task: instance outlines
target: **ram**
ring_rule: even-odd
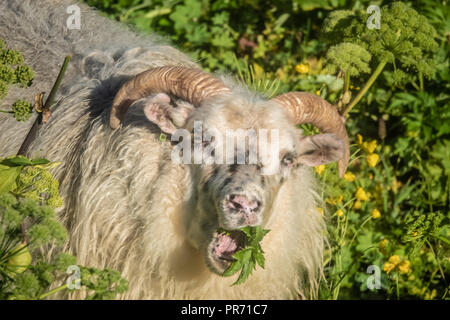
[[[98,15],[80,3],[81,29],[70,29],[67,24],[69,1],[21,1],[7,0],[0,3],[0,35],[8,46],[23,51],[26,60],[35,70],[37,75],[29,91],[11,92],[6,101],[29,94],[30,100],[35,93],[50,89],[63,56],[70,53],[73,59],[59,94],[52,118],[31,145],[27,155],[31,157],[43,156],[63,164],[53,171],[60,182],[64,205],[57,213],[71,235],[67,247],[83,265],[116,268],[129,280],[129,290],[120,297],[126,299],[261,299],[291,298],[296,295],[306,298],[315,296],[322,273],[322,257],[326,234],[324,217],[315,210],[320,205],[311,166],[337,161],[341,176],[345,171],[349,157],[348,139],[343,120],[332,106],[316,95],[291,91],[268,101],[227,77],[216,77],[203,71],[185,55],[154,38],[140,36]],[[258,142],[257,150],[276,150],[275,164],[260,152],[255,162],[225,162],[215,155],[215,162],[174,162],[174,149],[179,145],[172,140],[160,141],[161,132],[173,137],[180,132],[194,133],[196,124],[201,123],[203,133],[213,129],[220,135],[231,130],[241,139],[251,131],[259,138],[262,132],[276,133],[278,139],[266,139],[265,147]],[[239,229],[245,226],[260,226],[271,230],[262,242],[266,260],[265,269],[259,268],[241,285],[231,286],[236,276],[222,277],[242,242]],[[0,115],[0,157],[17,152],[31,124],[27,126]],[[295,125],[310,123],[322,130],[321,134],[306,136]],[[215,150],[225,150],[225,139],[214,139]],[[206,147],[213,142],[202,134],[200,145]],[[250,155],[249,143],[235,152]],[[270,165],[277,170],[269,174],[263,170]]]

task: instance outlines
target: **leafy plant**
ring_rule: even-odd
[[[22,156],[14,156],[0,160],[0,181],[4,182],[0,185],[0,299],[42,299],[59,291],[67,289],[67,283],[50,290],[50,286],[56,281],[63,277],[69,265],[76,265],[76,258],[66,253],[61,253],[55,256],[49,261],[35,249],[52,245],[57,247],[62,245],[67,239],[67,233],[64,227],[58,222],[53,209],[62,205],[58,190],[58,182],[54,179],[49,170],[59,164],[52,163],[45,159],[29,159]],[[88,292],[87,298],[94,299],[113,299],[117,293],[124,292],[127,288],[126,282],[117,271],[108,269],[102,270],[94,268],[78,266],[81,271],[81,283]]]
[[[264,230],[260,227],[248,227],[250,226],[239,229],[246,235],[244,247],[231,256],[236,260],[231,263],[229,268],[224,272],[223,276],[230,276],[240,271],[239,277],[232,285],[236,285],[244,283],[255,269],[257,264],[262,268],[264,268],[265,262],[264,253],[260,244],[264,237],[270,230]]]

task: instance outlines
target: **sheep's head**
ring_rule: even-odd
[[[335,109],[321,98],[305,93],[294,92],[282,95],[268,101],[251,94],[232,91],[219,80],[201,71],[179,67],[162,67],[149,70],[128,81],[119,91],[114,101],[110,121],[111,128],[118,127],[127,109],[133,102],[146,96],[144,110],[147,118],[159,126],[162,131],[172,135],[172,141],[178,141],[183,136],[182,142],[176,145],[173,155],[178,156],[176,160],[189,164],[193,179],[191,194],[185,219],[185,225],[188,238],[192,245],[203,252],[207,264],[214,273],[222,274],[231,263],[232,255],[242,244],[242,235],[237,229],[247,226],[265,226],[271,218],[271,206],[281,186],[298,166],[314,166],[338,160],[340,176],[344,174],[348,160],[348,140],[343,121]],[[325,133],[304,137],[301,131],[294,126],[301,123],[312,123]],[[190,102],[173,106],[169,94]],[[226,234],[220,233],[220,229],[231,231]]]

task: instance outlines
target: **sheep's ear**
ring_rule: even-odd
[[[317,135],[305,136],[300,139],[298,150],[298,161],[304,165],[315,166],[332,162],[339,160],[344,156],[345,146],[344,141],[333,134],[315,134]]]
[[[144,112],[147,118],[158,126],[164,133],[173,134],[177,128],[184,126],[184,125],[192,110],[191,105],[180,103],[175,107],[171,104],[171,99],[166,93],[160,93],[156,95],[148,98],[144,102]]]

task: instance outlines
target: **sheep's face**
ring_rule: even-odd
[[[243,238],[239,229],[245,226],[267,226],[273,218],[272,205],[282,185],[299,165],[314,165],[336,160],[342,155],[343,143],[333,135],[321,135],[302,137],[301,131],[295,127],[284,110],[274,103],[255,99],[252,101],[238,96],[232,99],[217,99],[206,103],[200,108],[186,112],[189,108],[180,107],[178,111],[187,115],[186,120],[180,129],[172,133],[172,141],[178,141],[182,135],[184,143],[175,144],[173,155],[180,155],[181,150],[184,158],[178,158],[190,168],[193,182],[185,215],[185,224],[188,238],[195,247],[203,252],[207,264],[214,273],[222,274],[231,263],[233,254],[242,246]],[[178,118],[173,111],[171,119]],[[221,230],[229,231],[226,235]]]

